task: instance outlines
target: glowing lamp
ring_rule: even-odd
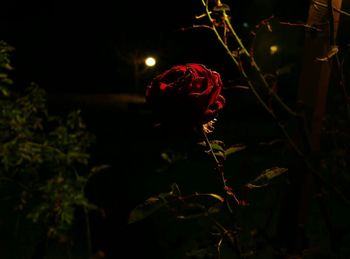
[[[270,54],[273,55],[277,53],[279,49],[277,45],[273,45],[271,46],[270,47]]]
[[[145,65],[149,67],[153,67],[156,63],[156,62],[155,58],[151,57],[147,57],[145,60]]]

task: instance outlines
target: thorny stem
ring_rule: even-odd
[[[252,82],[244,70],[242,68],[241,72],[245,79],[246,78],[249,86],[253,93],[264,108],[272,117],[278,124],[288,141],[297,152],[299,156],[303,154],[300,150],[292,140],[290,136],[283,125],[279,122],[277,117],[272,110],[268,106],[259,94],[255,88]],[[225,15],[225,21],[231,32],[235,37],[240,46],[244,52],[252,61],[252,62],[259,73],[258,73],[264,85],[269,91],[289,113],[295,116],[300,116],[290,109],[278,96],[268,85],[261,72],[259,68],[253,60],[251,56],[236,33],[231,24],[229,20],[227,15]],[[235,63],[236,65],[240,66],[240,64],[229,48],[224,42],[221,37],[219,33],[216,29],[215,25],[213,25],[213,30],[217,36],[219,40]],[[212,21],[211,13],[210,13],[208,5],[204,0],[201,1],[205,7],[208,18]]]
[[[199,25],[195,24],[189,27],[182,28],[179,30],[184,31],[185,31],[189,29],[194,29],[201,28],[206,29],[213,30],[213,27],[212,26],[204,25]]]
[[[223,166],[218,159],[215,154],[212,147],[208,137],[205,131],[202,131],[205,139],[205,142],[209,149],[208,152],[210,152],[216,163],[218,171],[220,172],[224,169],[220,169],[224,167]],[[225,185],[226,185],[225,181],[224,181],[223,181]],[[222,179],[224,180],[224,178]]]
[[[225,23],[229,29],[236,40],[238,44],[245,54],[249,57],[250,57],[250,53],[248,51],[245,47],[243,43],[240,38],[235,31],[232,26],[228,16],[224,9],[223,14],[225,21]]]
[[[213,24],[211,28],[213,28],[212,29],[216,35],[219,41],[223,46],[236,65],[239,66],[239,62],[238,61],[234,55],[225,42],[222,38],[220,34],[217,30],[215,25]],[[202,2],[205,8],[206,12],[206,13],[208,17],[211,22],[213,21],[213,18],[211,17],[211,13],[209,9],[208,3],[203,0],[202,1]]]
[[[202,131],[203,135],[205,140],[205,142],[209,149],[208,151],[212,156],[215,162],[217,171],[219,172],[224,188],[225,191],[227,196],[231,196],[239,206],[241,203],[236,196],[232,191],[232,188],[227,185],[227,181],[224,174],[224,168],[223,164],[219,161],[213,149],[206,133],[203,129]],[[228,200],[226,199],[227,206],[231,214],[233,212],[231,207],[229,204]]]
[[[227,15],[224,13],[225,17],[225,21],[231,32],[234,35],[237,42],[240,46],[247,57],[251,59],[251,63],[257,71],[259,75],[259,77],[262,81],[265,88],[268,89],[269,93],[273,95],[278,102],[291,114],[297,117],[303,117],[296,113],[289,108],[279,97],[269,86],[256,63],[254,62],[253,58],[247,50],[232,26]],[[302,152],[297,146],[292,139],[285,128],[278,119],[274,112],[269,107],[256,90],[254,85],[251,80],[243,69],[240,70],[242,74],[247,80],[249,86],[255,96],[264,108],[271,116],[275,120],[290,144],[297,153],[298,155],[303,156]],[[236,58],[232,53],[228,46],[224,42],[213,24],[213,30],[221,43],[227,51],[234,61],[236,65],[240,66],[240,65]],[[211,22],[212,20],[211,13],[209,9],[208,3],[202,0],[204,6],[208,17]]]
[[[259,73],[258,72],[259,76],[262,81],[264,86],[269,92],[281,105],[288,113],[294,116],[298,115],[288,107],[280,98],[269,86],[261,72],[259,68],[254,61],[252,57],[233,28],[225,11],[224,12],[225,23],[229,28],[229,29],[234,36],[239,45],[243,52],[247,57],[251,59],[251,62]],[[213,27],[208,27],[213,30],[217,37],[219,41],[226,50],[229,55],[241,71],[245,79],[247,79],[248,83],[254,94],[258,99],[259,101],[270,114],[273,112],[262,99],[258,94],[253,84],[248,76],[242,68],[240,63],[235,56],[217,30],[215,25],[213,23]],[[210,21],[213,21],[209,7],[207,3],[203,0],[202,1],[205,7],[207,15]],[[275,117],[275,115],[272,116]]]
[[[268,91],[288,113],[294,116],[300,116],[289,108],[280,98],[269,86],[261,72],[259,67],[257,65],[248,51],[245,47],[237,34],[233,28],[230,22],[227,14],[223,10],[223,14],[225,19],[225,23],[229,28],[229,29],[234,36],[237,42],[240,46],[243,52],[251,61],[251,65],[255,68],[258,73],[259,78],[264,86]],[[251,90],[258,100],[272,117],[277,121],[276,115],[273,112],[263,100],[256,90],[254,85],[242,67],[241,64],[234,55],[217,30],[214,24],[213,24],[212,28],[220,42],[234,62],[238,67],[241,71],[242,74],[247,81]],[[283,126],[279,123],[278,123],[283,133],[291,144],[297,151],[300,156],[301,152],[297,147],[291,140],[291,138]],[[208,17],[211,22],[213,21],[209,8],[208,3],[202,0],[204,6]]]
[[[241,40],[233,28],[229,19],[227,15],[224,13],[225,20],[226,24],[235,38],[241,49],[242,49],[244,54],[250,59],[251,63],[251,64],[256,70],[260,79],[263,84],[263,87],[267,89],[268,91],[276,100],[290,115],[294,116],[298,116],[298,114],[296,113],[284,103],[274,90],[273,91],[266,81],[258,66],[255,62],[253,58],[243,44]],[[249,81],[250,81],[249,77],[247,75],[244,71],[242,68],[243,76]],[[251,88],[253,86],[252,82],[251,84]]]
[[[284,22],[280,21],[279,24],[284,25],[290,26],[293,27],[303,27],[307,29],[316,31],[317,32],[321,32],[322,30],[314,26],[302,23],[298,23]]]
[[[247,81],[249,86],[253,93],[264,108],[277,123],[283,134],[286,138],[288,142],[296,153],[302,158],[306,166],[310,171],[318,180],[337,194],[343,200],[345,204],[350,205],[350,201],[342,194],[340,190],[328,182],[315,170],[310,162],[304,153],[300,149],[289,134],[284,126],[278,119],[274,112],[269,107],[262,98],[259,94],[255,87],[253,83],[246,73],[242,68],[240,63],[231,51],[219,33],[216,29],[215,25],[213,24],[212,28],[216,35],[218,39],[234,62],[238,67],[241,71],[242,74]],[[247,50],[233,28],[229,19],[224,10],[223,10],[225,17],[225,21],[231,32],[242,49],[243,53],[251,60],[251,64],[258,73],[259,78],[263,84],[263,85],[268,91],[288,113],[300,119],[304,125],[306,125],[304,116],[293,111],[289,108],[269,86],[256,63],[255,63],[253,58]],[[214,19],[211,16],[211,12],[207,1],[201,0],[205,8],[207,16],[212,24]],[[205,139],[208,146],[216,162],[219,162],[212,149],[209,140],[204,132]],[[223,169],[221,168],[220,163],[217,163],[218,167],[218,171],[221,173],[224,184],[224,187],[228,188],[227,187],[223,173]],[[348,15],[346,12],[339,10],[333,8],[333,10],[340,12],[340,13]],[[239,205],[239,200],[234,196],[235,200]],[[320,5],[321,3],[314,1],[314,4]]]

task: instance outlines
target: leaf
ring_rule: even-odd
[[[129,224],[142,220],[147,217],[151,215],[158,210],[168,203],[168,201],[174,198],[180,197],[181,195],[180,189],[176,183],[171,184],[171,191],[166,193],[160,193],[158,196],[149,198],[142,203],[138,205],[130,212],[128,222]]]
[[[147,217],[151,215],[162,207],[167,203],[166,201],[157,197],[151,197],[141,204],[137,205],[131,212],[129,215],[128,224],[134,223],[140,221]]]
[[[165,153],[167,152],[162,152],[164,153],[161,153],[161,158],[169,163],[173,162],[172,161],[172,160],[169,155],[170,154]]]
[[[10,95],[8,89],[6,87],[2,86],[0,86],[0,91],[4,97],[5,96],[8,97]]]
[[[237,145],[233,145],[226,149],[225,151],[225,155],[227,156],[234,153],[238,152],[246,148],[246,145],[242,144],[235,144]]]
[[[102,164],[104,165],[95,166],[91,168],[90,173],[91,175],[99,172],[106,169],[110,168],[111,166],[107,164]]]
[[[262,174],[257,177],[251,182],[246,184],[245,187],[249,188],[247,189],[252,189],[261,188],[267,186],[270,182],[270,181],[288,171],[288,169],[286,168],[277,167],[273,167],[269,169],[266,169]]]
[[[165,162],[166,160],[167,164],[171,164],[182,160],[186,160],[187,158],[187,153],[181,152],[175,152],[172,150],[167,150],[161,153],[161,157]]]
[[[270,180],[288,171],[288,169],[286,168],[275,167],[265,170],[263,175],[268,179],[266,180]]]
[[[205,195],[210,196],[218,200],[222,203],[224,202],[224,198],[219,195],[212,193],[206,193],[201,195]]]
[[[217,194],[213,193],[195,193],[191,195],[179,198],[183,201],[187,200],[186,201],[190,200],[192,202],[181,203],[182,206],[179,211],[177,218],[182,219],[191,219],[196,218],[203,217],[220,212],[223,202],[225,201],[224,198]],[[215,200],[214,205],[212,199],[206,199],[209,198],[214,198]]]
[[[224,142],[220,140],[210,140],[210,145],[213,150],[218,150],[222,151],[224,150],[224,146],[225,146]],[[202,142],[198,142],[197,144],[203,147],[207,147],[207,143],[204,141],[200,141]]]
[[[226,159],[225,150],[225,145],[223,141],[219,140],[211,140],[210,143],[210,147],[212,151],[218,159],[222,161]],[[210,150],[205,141],[201,142],[198,143],[198,144],[209,150],[206,151],[209,155],[210,151]]]
[[[224,161],[226,158],[225,153],[222,151],[216,151],[218,152],[214,152],[214,153],[216,157],[219,161]]]
[[[224,147],[223,143],[211,142],[211,146],[214,152],[219,151],[224,151]]]

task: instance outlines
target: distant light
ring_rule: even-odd
[[[273,45],[271,46],[270,47],[270,54],[273,55],[277,53],[279,49],[277,45]]]
[[[147,57],[145,60],[146,67],[147,66],[151,67],[155,66],[156,62],[155,58],[151,57]]]
[[[250,25],[246,22],[244,22],[243,25],[244,28],[248,28],[249,26]]]

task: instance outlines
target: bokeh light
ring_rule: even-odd
[[[149,67],[151,67],[155,66],[156,62],[155,58],[153,57],[147,57],[145,60],[145,65]]]
[[[271,46],[270,47],[270,54],[273,55],[277,53],[279,49],[277,45],[273,45]]]

